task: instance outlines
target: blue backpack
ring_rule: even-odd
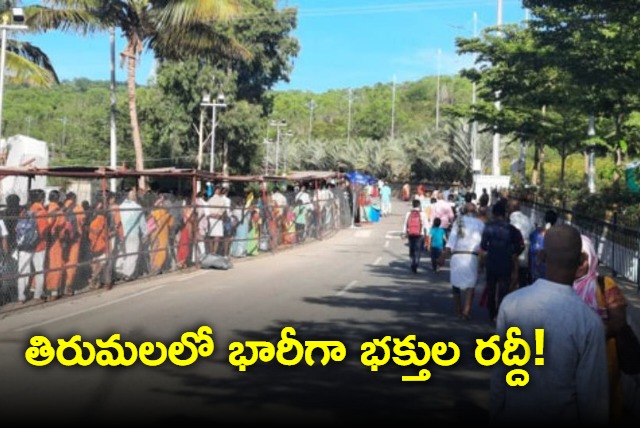
[[[35,213],[28,209],[25,214],[17,221],[15,230],[16,236],[16,243],[18,250],[33,252],[40,240]]]

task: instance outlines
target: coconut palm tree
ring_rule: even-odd
[[[232,19],[252,9],[250,0],[43,0],[43,6],[34,7],[29,21],[42,31],[54,29],[79,32],[83,34],[107,30],[113,27],[118,28],[126,40],[125,47],[121,54],[122,65],[127,67],[127,88],[130,122],[136,161],[136,170],[144,170],[143,148],[137,112],[136,93],[136,71],[139,57],[145,49],[155,49],[156,56],[162,58],[164,53],[168,56],[189,55],[220,45],[220,37],[214,37],[212,26],[216,21]],[[140,184],[144,188],[144,181],[141,177]]]

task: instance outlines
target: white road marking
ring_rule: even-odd
[[[194,278],[205,274],[210,272],[203,270],[194,274],[181,279],[174,282],[182,282],[190,280]]]
[[[387,231],[385,235],[385,239],[401,239],[402,237],[402,231]]]
[[[387,240],[386,242],[385,240],[384,248],[388,248],[390,243],[391,242]]]
[[[22,331],[37,327],[43,326],[61,320],[67,319],[75,316],[81,314],[89,312],[98,309],[116,304],[122,301],[127,300],[133,297],[137,297],[143,295],[161,288],[165,287],[171,284],[163,284],[129,295],[89,308],[69,313],[59,317],[49,319],[45,321],[25,326],[18,329],[15,331]]]
[[[343,289],[337,293],[335,294],[338,296],[340,296],[344,294],[347,290],[353,286],[358,282],[357,280],[353,280]]]
[[[379,257],[374,261],[373,265],[376,266],[381,262],[382,258],[381,256]]]

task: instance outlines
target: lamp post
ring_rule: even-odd
[[[309,126],[308,137],[308,141],[310,144],[311,140],[313,123],[313,112],[317,104],[314,100],[310,100],[307,104],[310,110]]]
[[[283,172],[286,174],[287,169],[288,165],[288,146],[290,139],[293,135],[293,132],[289,131],[285,133],[286,141],[285,139],[284,152],[284,165]]]
[[[275,169],[274,174],[277,175],[279,168],[279,148],[280,142],[281,132],[280,128],[287,126],[286,121],[282,120],[279,121],[273,120],[270,121],[270,126],[276,127],[276,138],[275,161]]]
[[[353,92],[351,88],[349,88],[348,93],[348,116],[347,137],[347,145],[351,144],[350,143],[350,139],[352,123],[352,106],[354,99]]]
[[[269,149],[270,145],[274,142],[266,138],[262,141],[265,145],[264,169],[264,174],[267,175],[269,174]]]
[[[396,90],[396,77],[394,74],[393,78],[392,95],[391,117],[391,123],[390,140],[392,141],[394,140],[395,126],[395,112]]]
[[[12,8],[11,15],[5,13],[2,17],[2,24],[0,25],[1,33],[0,60],[0,139],[2,139],[2,120],[3,104],[4,82],[6,55],[7,32],[11,30],[19,31],[20,30],[27,30],[29,27],[23,24],[25,18],[24,13],[22,8]]]
[[[215,129],[217,125],[216,118],[216,110],[219,106],[220,108],[226,107],[224,94],[220,93],[215,101],[212,101],[209,93],[204,93],[202,102],[200,106],[207,107],[212,107],[211,137],[210,158],[209,172],[214,174],[215,170],[214,160],[215,146]]]
[[[492,173],[495,177],[500,175],[500,153],[501,137],[500,133],[495,129],[493,134],[492,153]],[[502,0],[498,0],[497,9],[497,26],[499,31],[498,35],[502,36],[503,1]],[[501,91],[499,90],[494,93],[496,98],[495,105],[496,111],[500,112],[501,106],[500,99],[500,95]]]
[[[594,194],[596,192],[595,183],[595,145],[590,143],[588,147],[588,189],[590,194]],[[595,129],[595,119],[593,115],[589,115],[588,130],[587,134],[590,139],[596,136]]]
[[[437,54],[437,70],[438,70],[437,74],[437,78],[436,109],[436,114],[435,125],[437,131],[439,129],[440,111],[440,76],[441,70],[440,72],[441,64],[441,49],[438,49]]]
[[[497,126],[494,126],[493,140],[492,147],[492,175],[496,176],[500,176],[500,153],[501,135],[497,130]],[[501,107],[500,98],[501,91],[499,90],[495,92],[495,96],[496,100],[494,104],[497,112],[499,112]]]

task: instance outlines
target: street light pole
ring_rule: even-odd
[[[6,56],[7,32],[11,30],[27,30],[28,26],[21,24],[12,24],[15,22],[24,22],[24,14],[22,8],[12,8],[11,15],[4,14],[2,18],[2,24],[0,25],[1,33],[0,60],[0,141],[2,138],[2,119],[3,105],[4,83]],[[12,23],[9,23],[10,19]]]
[[[396,90],[396,76],[394,75],[393,77],[392,96],[391,121],[391,125],[390,140],[394,142],[395,124],[395,112]]]
[[[117,102],[116,101],[116,59],[115,52],[115,27],[111,27],[110,30],[110,166],[114,171],[117,167],[117,150],[116,117]],[[115,178],[110,178],[110,188],[111,192],[115,192],[117,183]]]
[[[501,134],[494,130],[493,138],[492,151],[493,149],[492,158],[492,173],[495,177],[500,175],[500,162],[499,155],[501,139]],[[498,0],[497,19],[497,27],[501,35],[502,23],[502,18],[503,4],[502,0]],[[495,103],[496,111],[499,111],[501,107],[500,98],[500,91],[495,91],[496,99]]]
[[[285,174],[286,174],[288,166],[288,145],[292,136],[293,136],[293,132],[289,131],[288,132],[284,134],[286,138],[284,148],[284,166],[283,170]]]
[[[311,140],[313,123],[313,112],[317,104],[314,100],[310,100],[307,104],[310,110],[309,126],[308,137],[308,141],[310,144]]]
[[[437,131],[439,129],[440,111],[440,75],[441,69],[440,71],[441,65],[441,49],[438,49],[437,54],[437,83],[436,106],[436,119],[435,126]]]
[[[264,174],[268,176],[269,170],[269,148],[272,142],[266,138],[265,138],[263,142],[265,145],[264,169]]]
[[[200,106],[208,107],[212,107],[211,137],[210,158],[209,173],[215,173],[215,161],[214,157],[215,151],[215,130],[217,125],[216,118],[216,109],[219,107],[223,108],[227,106],[225,102],[224,94],[220,93],[215,101],[211,101],[210,95],[206,92],[203,96],[203,101]]]
[[[352,114],[351,115],[352,110],[353,96],[353,92],[351,88],[349,88],[348,93],[348,117],[347,138],[347,145],[351,144],[350,143],[351,126]]]
[[[594,194],[596,192],[595,183],[595,147],[592,143],[588,147],[589,152],[588,155],[588,189],[590,194]],[[592,115],[590,115],[588,125],[588,136],[590,139],[596,136],[595,129],[595,117]]]
[[[279,170],[279,149],[281,132],[280,128],[287,126],[286,121],[283,120],[279,121],[271,120],[270,125],[276,127],[276,138],[275,161],[275,175],[277,175]]]

